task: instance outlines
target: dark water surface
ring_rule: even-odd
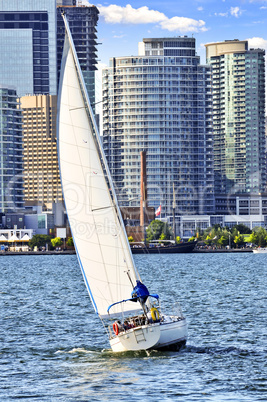
[[[163,401],[167,400],[184,401],[267,401],[267,354],[266,323],[267,254],[237,254],[203,254],[134,256],[142,278],[152,293],[157,291],[165,302],[165,311],[171,308],[173,303],[179,300],[189,323],[189,336],[187,346],[180,352],[147,352],[116,354],[112,353],[101,323],[94,313],[75,256],[0,256],[0,401],[26,400],[37,401]]]

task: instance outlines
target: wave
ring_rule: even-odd
[[[100,353],[102,352],[94,349],[89,350],[84,348],[74,348],[70,350],[59,350],[54,353],[57,354],[95,354]]]
[[[234,346],[225,347],[211,346],[207,347],[197,346],[188,345],[183,349],[180,351],[183,353],[192,353],[209,354],[220,355],[230,354],[234,354],[246,356],[252,355],[251,356],[261,355],[262,353],[266,353],[266,351],[252,350],[245,349]]]

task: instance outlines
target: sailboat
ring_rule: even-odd
[[[111,177],[88,96],[66,16],[62,15],[66,31],[61,71],[58,106],[58,154],[61,180],[65,203],[80,268],[94,308],[106,331],[112,350],[118,352],[168,348],[178,349],[187,342],[187,322],[180,309],[175,315],[165,315],[160,306],[159,295],[149,292],[142,280],[133,260]]]

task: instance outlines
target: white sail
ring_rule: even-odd
[[[91,109],[75,50],[67,22],[64,17],[66,28],[66,34],[62,65],[59,96],[58,135],[59,161],[61,178],[66,208],[80,266],[93,304],[96,311],[102,318],[107,316],[107,309],[111,304],[131,298],[132,282],[135,286],[138,274],[135,268],[125,231],[121,221],[120,213],[116,206],[115,197],[105,176],[110,176]],[[122,311],[133,311],[139,308],[139,304],[129,301],[115,306],[109,311],[113,315]]]

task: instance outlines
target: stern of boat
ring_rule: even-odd
[[[151,349],[155,345],[159,342],[160,336],[161,336],[160,323],[158,323],[151,325],[145,325],[134,328],[120,333],[116,336],[110,338],[110,344],[113,352],[117,352],[134,351]]]

